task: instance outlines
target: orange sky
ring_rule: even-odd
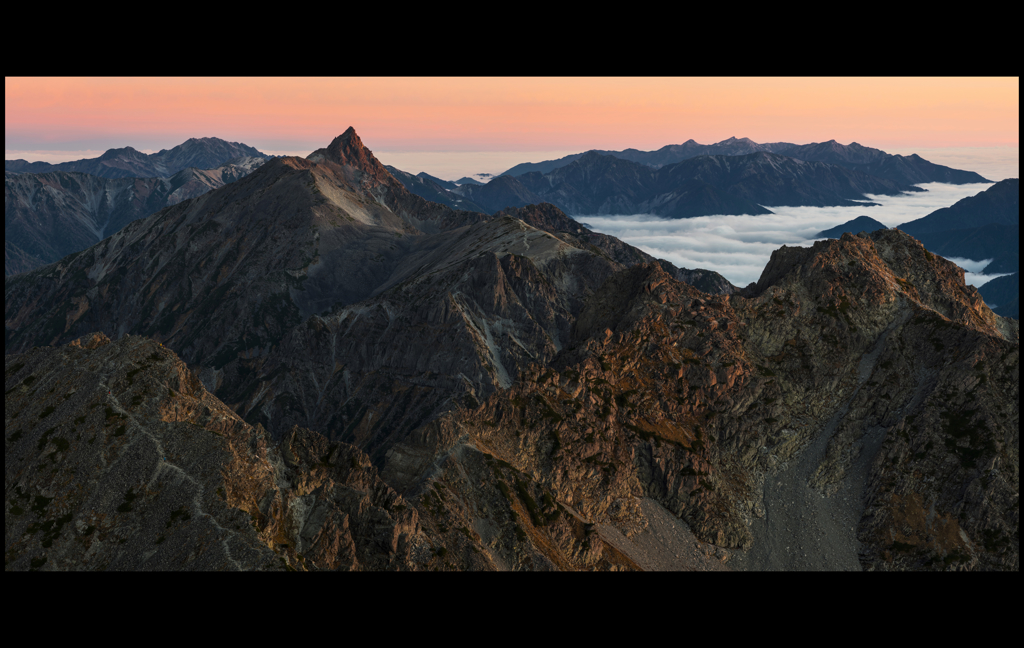
[[[324,146],[351,124],[369,148],[384,151],[528,151],[638,148],[648,150],[690,139],[709,144],[735,135],[761,142],[785,141],[803,143],[833,139],[878,147],[1018,146],[1019,134],[1019,78],[321,78],[182,78],[5,78],[5,146],[6,150],[93,149],[130,145],[140,149],[170,148],[190,137],[214,136],[271,151],[302,151]]]

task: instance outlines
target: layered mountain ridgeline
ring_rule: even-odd
[[[146,154],[129,147],[110,149],[98,158],[54,164],[21,160],[5,160],[5,171],[24,173],[76,172],[106,178],[138,178],[169,177],[187,168],[212,169],[241,158],[266,158],[270,157],[254,148],[241,143],[229,142],[216,138],[193,138],[171,149],[165,149],[153,154]]]
[[[5,173],[5,275],[29,271],[84,249],[135,220],[243,177],[264,162],[266,158],[242,158],[213,169],[186,168],[167,178],[124,178],[112,179],[76,172],[26,173]]]
[[[881,229],[887,229],[885,225],[878,221],[866,216],[860,216],[836,227],[824,230],[818,233],[816,237],[825,238],[839,238],[845,233],[858,234],[862,232],[872,232]]]
[[[458,187],[453,183],[448,183],[423,173],[415,175],[402,171],[394,167],[385,165],[386,169],[405,186],[408,191],[429,201],[445,205],[452,208],[483,213],[490,213],[490,211],[452,191]]]
[[[855,565],[862,541],[867,568],[1016,568],[1019,542],[1015,507],[1019,398],[1019,328],[989,311],[958,269],[895,229],[777,251],[759,282],[734,295],[711,296],[676,280],[665,265],[647,263],[626,245],[587,231],[549,205],[520,209],[494,217],[450,209],[411,195],[349,131],[307,159],[274,159],[246,178],[145,219],[71,259],[5,281],[5,349],[31,357],[92,330],[149,335],[181,355],[204,385],[248,425],[265,427],[274,441],[286,442],[296,423],[325,436],[321,448],[356,446],[412,508],[440,568],[646,568],[695,549],[723,559],[736,547],[752,547],[735,565],[761,567],[756,548],[788,542],[793,523],[774,528],[781,463],[838,434],[817,487],[858,497],[817,498],[856,517],[843,539],[848,550],[824,567]],[[653,549],[669,521],[682,517],[699,537],[660,554]],[[872,464],[879,428],[893,453]],[[8,381],[9,391],[35,372],[31,361]],[[924,502],[926,514],[918,533],[909,502]],[[117,400],[126,410],[139,394]],[[866,505],[874,517],[857,522]]]
[[[262,428],[250,426],[213,396],[174,354],[150,339],[127,335],[115,343],[98,333],[61,347],[40,348],[5,357],[5,570],[404,570],[429,568],[440,563],[419,527],[417,511],[382,481],[364,453],[347,444],[330,444],[318,433],[295,428],[281,444],[272,444]]]
[[[891,195],[919,189],[821,162],[808,162],[764,152],[743,156],[703,156],[657,168],[589,151],[569,164],[542,175],[533,171],[516,177],[501,176],[482,187],[460,187],[458,191],[489,209],[503,201],[526,204],[542,200],[556,205],[571,215],[649,213],[672,218],[681,218],[717,214],[766,214],[772,212],[764,206],[867,206],[865,193]]]
[[[1007,276],[999,277],[985,283],[978,291],[996,313],[1005,317],[1011,317],[1019,320],[1019,271]]]
[[[773,153],[807,161],[827,163],[858,171],[904,185],[934,182],[957,184],[990,182],[977,173],[958,170],[929,162],[915,154],[907,156],[888,154],[881,150],[863,146],[855,142],[845,146],[833,140],[827,142],[802,145],[787,143],[758,144],[747,138],[730,138],[716,144],[702,145],[691,139],[680,145],[670,145],[648,152],[631,149],[620,151],[597,150],[593,152],[658,168],[700,156],[737,156],[763,152]],[[580,153],[549,161],[516,165],[501,175],[519,176],[532,172],[546,174],[570,164],[586,154]]]

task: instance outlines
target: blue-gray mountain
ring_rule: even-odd
[[[878,221],[866,216],[859,216],[854,219],[832,228],[824,230],[818,233],[816,237],[835,238],[839,238],[845,233],[857,234],[861,232],[872,232],[881,229],[886,229],[885,225]]]
[[[929,251],[947,257],[967,258],[974,260],[993,259],[983,270],[985,274],[1019,273],[1019,178],[1000,181],[979,194],[962,199],[949,207],[939,209],[919,219],[902,224],[898,228],[920,239]],[[1016,275],[987,282],[981,291],[987,301],[996,305],[996,312],[1003,316],[1018,317],[1019,283]]]
[[[682,218],[716,214],[769,214],[769,206],[871,206],[864,194],[892,195],[920,189],[827,163],[806,161],[766,152],[737,156],[701,156],[657,168],[591,151],[565,165],[546,173],[530,172],[515,177],[502,175],[483,186],[461,186],[456,191],[492,212],[507,206],[518,206],[544,201],[552,203],[570,215],[649,213],[671,218]]]
[[[229,142],[212,137],[190,139],[180,145],[151,154],[146,154],[129,147],[108,150],[97,158],[54,164],[42,162],[28,162],[24,160],[5,160],[5,171],[20,173],[72,172],[83,173],[105,178],[167,178],[187,168],[212,169],[242,158],[264,158],[271,157],[254,148],[237,142]]]
[[[905,185],[932,182],[963,184],[989,181],[975,172],[957,170],[929,162],[915,154],[907,156],[888,154],[881,150],[863,146],[855,142],[845,146],[831,139],[827,142],[802,145],[787,143],[758,144],[747,138],[732,137],[716,144],[702,145],[691,139],[680,145],[669,145],[655,151],[641,151],[634,149],[619,151],[595,150],[599,154],[608,155],[658,168],[702,155],[747,155],[758,152],[769,152],[808,161],[824,162],[859,171]],[[585,152],[545,162],[519,164],[506,171],[503,175],[519,176],[531,172],[548,173],[581,158]]]

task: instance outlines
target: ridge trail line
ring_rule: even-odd
[[[863,512],[863,496],[870,464],[885,438],[885,428],[866,429],[858,440],[863,444],[861,451],[843,477],[839,490],[829,498],[809,485],[809,480],[822,461],[838,426],[846,416],[850,406],[872,374],[889,335],[909,319],[910,311],[905,305],[863,355],[858,364],[857,385],[808,444],[774,472],[765,474],[763,488],[764,518],[751,520],[751,529],[754,539],[751,549],[735,551],[730,566],[737,570],[764,571],[862,571],[859,559],[860,544],[856,536],[856,527]]]
[[[97,383],[102,387],[108,389],[108,398],[112,401],[115,410],[128,418],[130,423],[155,444],[158,454],[157,463],[146,486],[150,488],[166,469],[178,472],[195,487],[195,491],[192,501],[193,513],[197,516],[196,520],[207,519],[216,529],[227,534],[220,539],[227,559],[239,572],[248,570],[233,558],[227,540],[236,533],[221,526],[213,516],[205,512],[202,506],[201,497],[203,493],[203,487],[197,480],[181,468],[166,460],[166,453],[160,441],[153,434],[137,421],[133,415],[121,405],[119,400],[109,385],[105,382],[110,374],[108,370]]]

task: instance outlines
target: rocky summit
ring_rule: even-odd
[[[776,250],[758,282],[741,289],[655,259],[615,239],[591,232],[551,205],[516,206],[493,215],[457,210],[416,196],[382,166],[351,129],[307,158],[272,159],[242,179],[139,220],[94,247],[33,272],[5,278],[5,564],[8,569],[723,570],[1015,570],[1019,568],[1019,324],[993,313],[957,266],[931,253],[904,231],[883,230]]]

